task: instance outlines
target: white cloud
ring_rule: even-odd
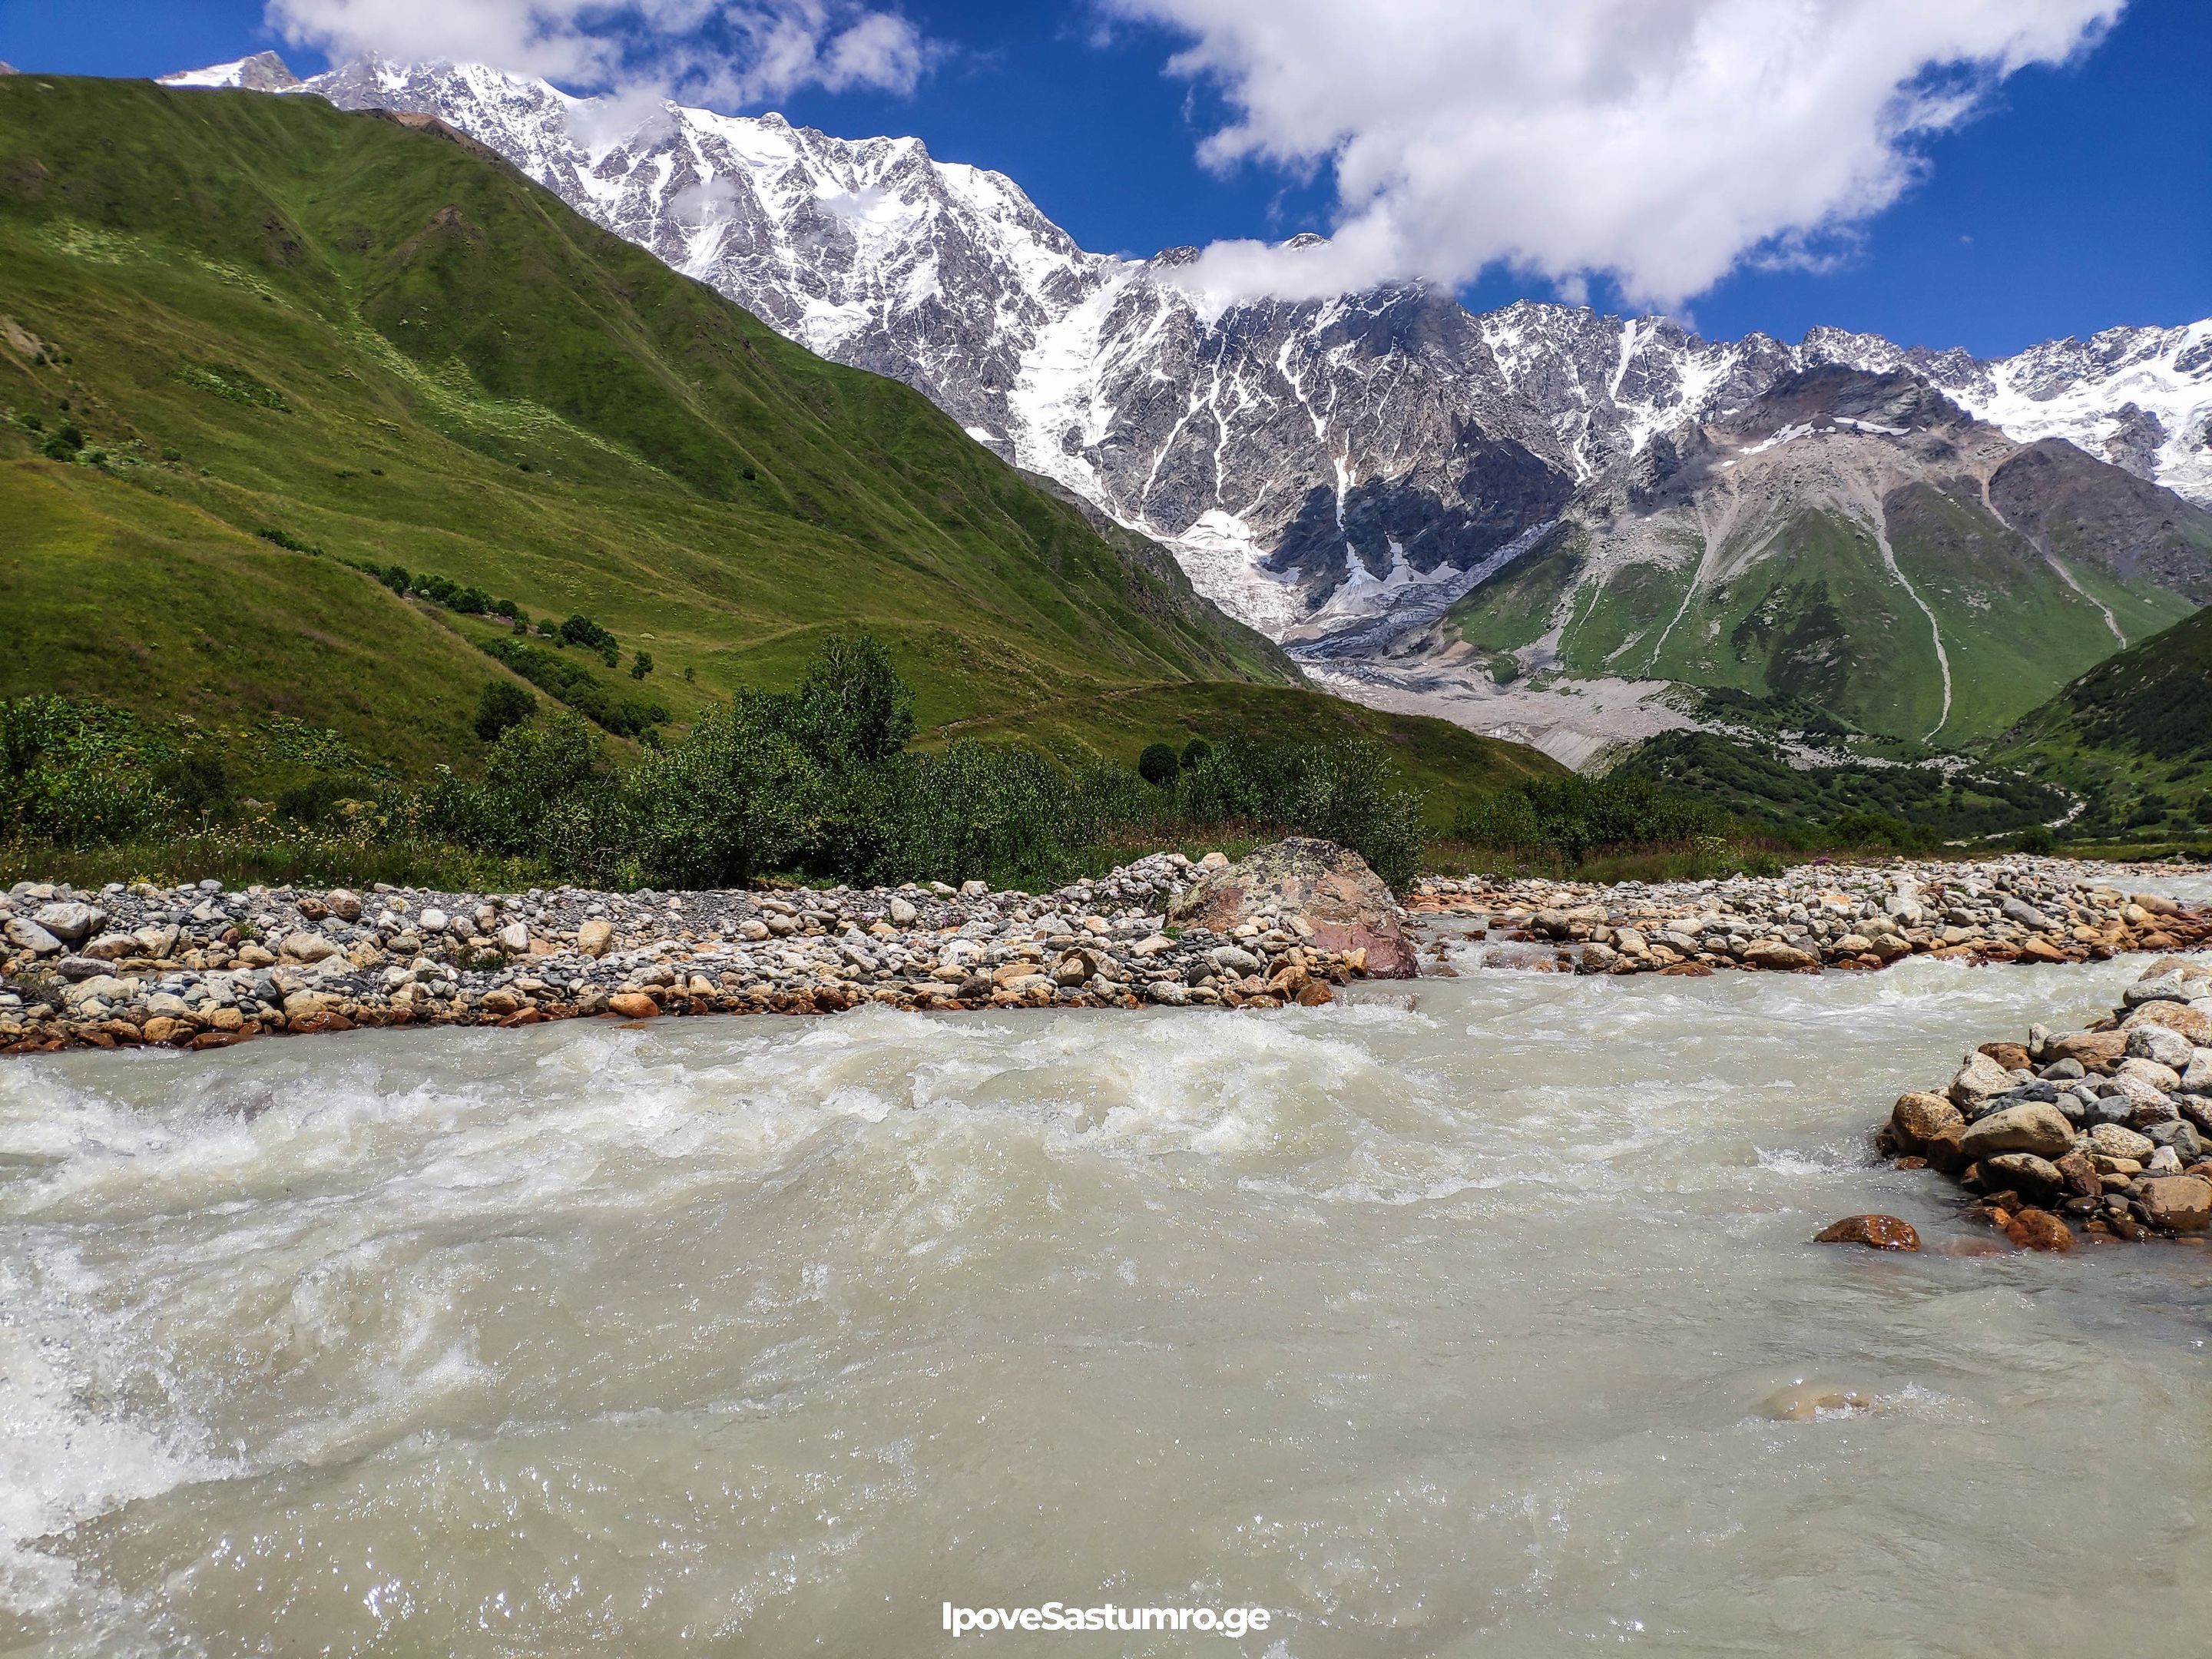
[[[405,60],[446,58],[544,76],[576,88],[677,93],[701,100],[739,105],[778,100],[808,87],[911,92],[933,57],[933,47],[903,15],[848,0],[267,0],[266,20],[290,42],[313,46],[339,59],[372,52]]]
[[[1216,168],[1255,159],[1293,168],[1334,167],[1340,216],[1328,246],[1291,250],[1252,242],[1217,243],[1177,279],[1226,298],[1261,292],[1314,297],[1413,276],[1456,284],[1498,263],[1572,287],[1603,273],[1638,304],[1672,307],[1707,290],[1742,262],[1808,263],[1814,244],[1846,232],[1895,202],[1923,169],[1922,141],[1971,117],[2002,78],[2031,64],[2059,63],[2095,44],[2126,0],[1099,0],[1122,17],[1164,24],[1190,39],[1170,67],[1217,83],[1237,116],[1200,149]]]

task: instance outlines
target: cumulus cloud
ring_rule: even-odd
[[[1923,141],[1971,118],[2004,78],[2029,65],[2057,64],[2094,46],[2126,0],[1099,0],[1120,17],[1168,26],[1189,40],[1170,67],[1218,86],[1234,118],[1203,142],[1201,158],[1218,169],[1249,161],[1334,172],[1339,221],[1327,246],[1286,249],[1251,242],[1217,243],[1177,279],[1218,295],[1318,296],[1413,276],[1457,284],[1500,263],[1577,293],[1592,276],[1610,276],[1633,303],[1667,308],[1703,293],[1742,263],[1816,264],[1823,246],[1894,203],[1924,168]]]
[[[372,52],[402,59],[445,58],[544,76],[577,88],[677,93],[705,101],[743,105],[781,99],[806,88],[911,92],[931,60],[934,48],[904,16],[851,0],[267,0],[266,21],[287,40],[343,58]]]

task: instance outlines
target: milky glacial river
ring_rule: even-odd
[[[1601,980],[1501,972],[1366,990],[1323,1010],[707,1019],[266,1041],[209,1055],[100,1052],[0,1064],[0,1653],[713,1655],[1000,1653],[1978,1655],[2201,1652],[2212,1607],[2212,1258],[2199,1246],[2086,1247],[2069,1257],[1942,1254],[1968,1237],[1946,1182],[1876,1164],[1869,1133],[1899,1090],[1940,1080],[1974,1042],[2106,1009],[2142,961],[2060,969],[1911,963],[1883,975]],[[945,1636],[939,1608],[1052,1601],[1269,1607],[1265,1636]],[[1870,1208],[1906,1216],[1932,1248],[1904,1258],[1808,1244],[1826,1221]],[[1777,1421],[1764,1403],[1798,1377],[1862,1392],[1863,1411]]]

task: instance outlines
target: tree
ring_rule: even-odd
[[[871,635],[855,630],[836,634],[825,641],[811,662],[806,676],[791,699],[790,729],[817,761],[842,769],[877,763],[901,752],[915,729],[913,695],[896,672],[883,644]]]
[[[1196,768],[1212,757],[1213,747],[1203,738],[1194,737],[1181,752],[1180,765],[1182,769],[1188,770]]]
[[[495,742],[506,731],[526,722],[537,713],[537,699],[529,692],[508,678],[488,680],[481,694],[474,723],[477,736],[487,743]]]
[[[1139,757],[1136,768],[1140,776],[1156,787],[1166,788],[1174,783],[1181,769],[1181,763],[1175,750],[1164,742],[1155,742],[1146,748]]]
[[[631,671],[631,678],[641,680],[653,671],[653,660],[650,653],[642,650],[635,653]]]

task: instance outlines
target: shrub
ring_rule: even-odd
[[[631,677],[641,681],[653,671],[653,659],[649,653],[641,650],[635,653],[631,670]]]
[[[615,635],[580,613],[571,616],[559,625],[558,635],[562,642],[603,652],[617,646]]]
[[[616,735],[635,738],[670,719],[670,711],[659,702],[618,694],[599,680],[588,669],[543,647],[526,643],[512,636],[497,636],[479,641],[479,647],[538,687]]]
[[[1202,738],[1194,737],[1186,744],[1180,756],[1180,768],[1186,769],[1196,766],[1210,757],[1213,751],[1212,745]]]
[[[1705,803],[1667,792],[1646,777],[1615,775],[1595,780],[1576,775],[1531,782],[1462,808],[1453,826],[1454,838],[1496,848],[1557,855],[1570,865],[1577,864],[1596,848],[1683,842],[1718,833],[1726,823],[1723,813]]]
[[[743,697],[702,714],[681,742],[647,756],[626,781],[639,838],[640,867],[654,885],[700,888],[742,884],[798,861],[814,842],[823,790],[820,768],[785,726],[784,710],[774,699]]]
[[[537,712],[537,701],[530,693],[510,680],[497,678],[485,683],[473,724],[477,735],[486,743],[495,742],[509,728],[527,722]]]
[[[831,635],[817,651],[792,701],[791,727],[815,757],[824,763],[843,766],[867,765],[884,760],[902,750],[915,728],[913,694],[896,673],[883,645],[872,636],[855,630]]]
[[[2057,844],[2055,834],[2047,825],[2035,825],[2014,837],[2014,846],[2018,852],[2037,855],[2050,854]]]
[[[1167,788],[1174,784],[1182,769],[1181,763],[1175,750],[1164,742],[1155,742],[1146,747],[1138,758],[1137,771],[1145,781],[1158,788]]]
[[[9,839],[37,838],[74,848],[122,840],[166,821],[175,807],[161,789],[143,737],[131,716],[117,710],[78,705],[58,696],[44,695],[0,701],[0,832]]]

